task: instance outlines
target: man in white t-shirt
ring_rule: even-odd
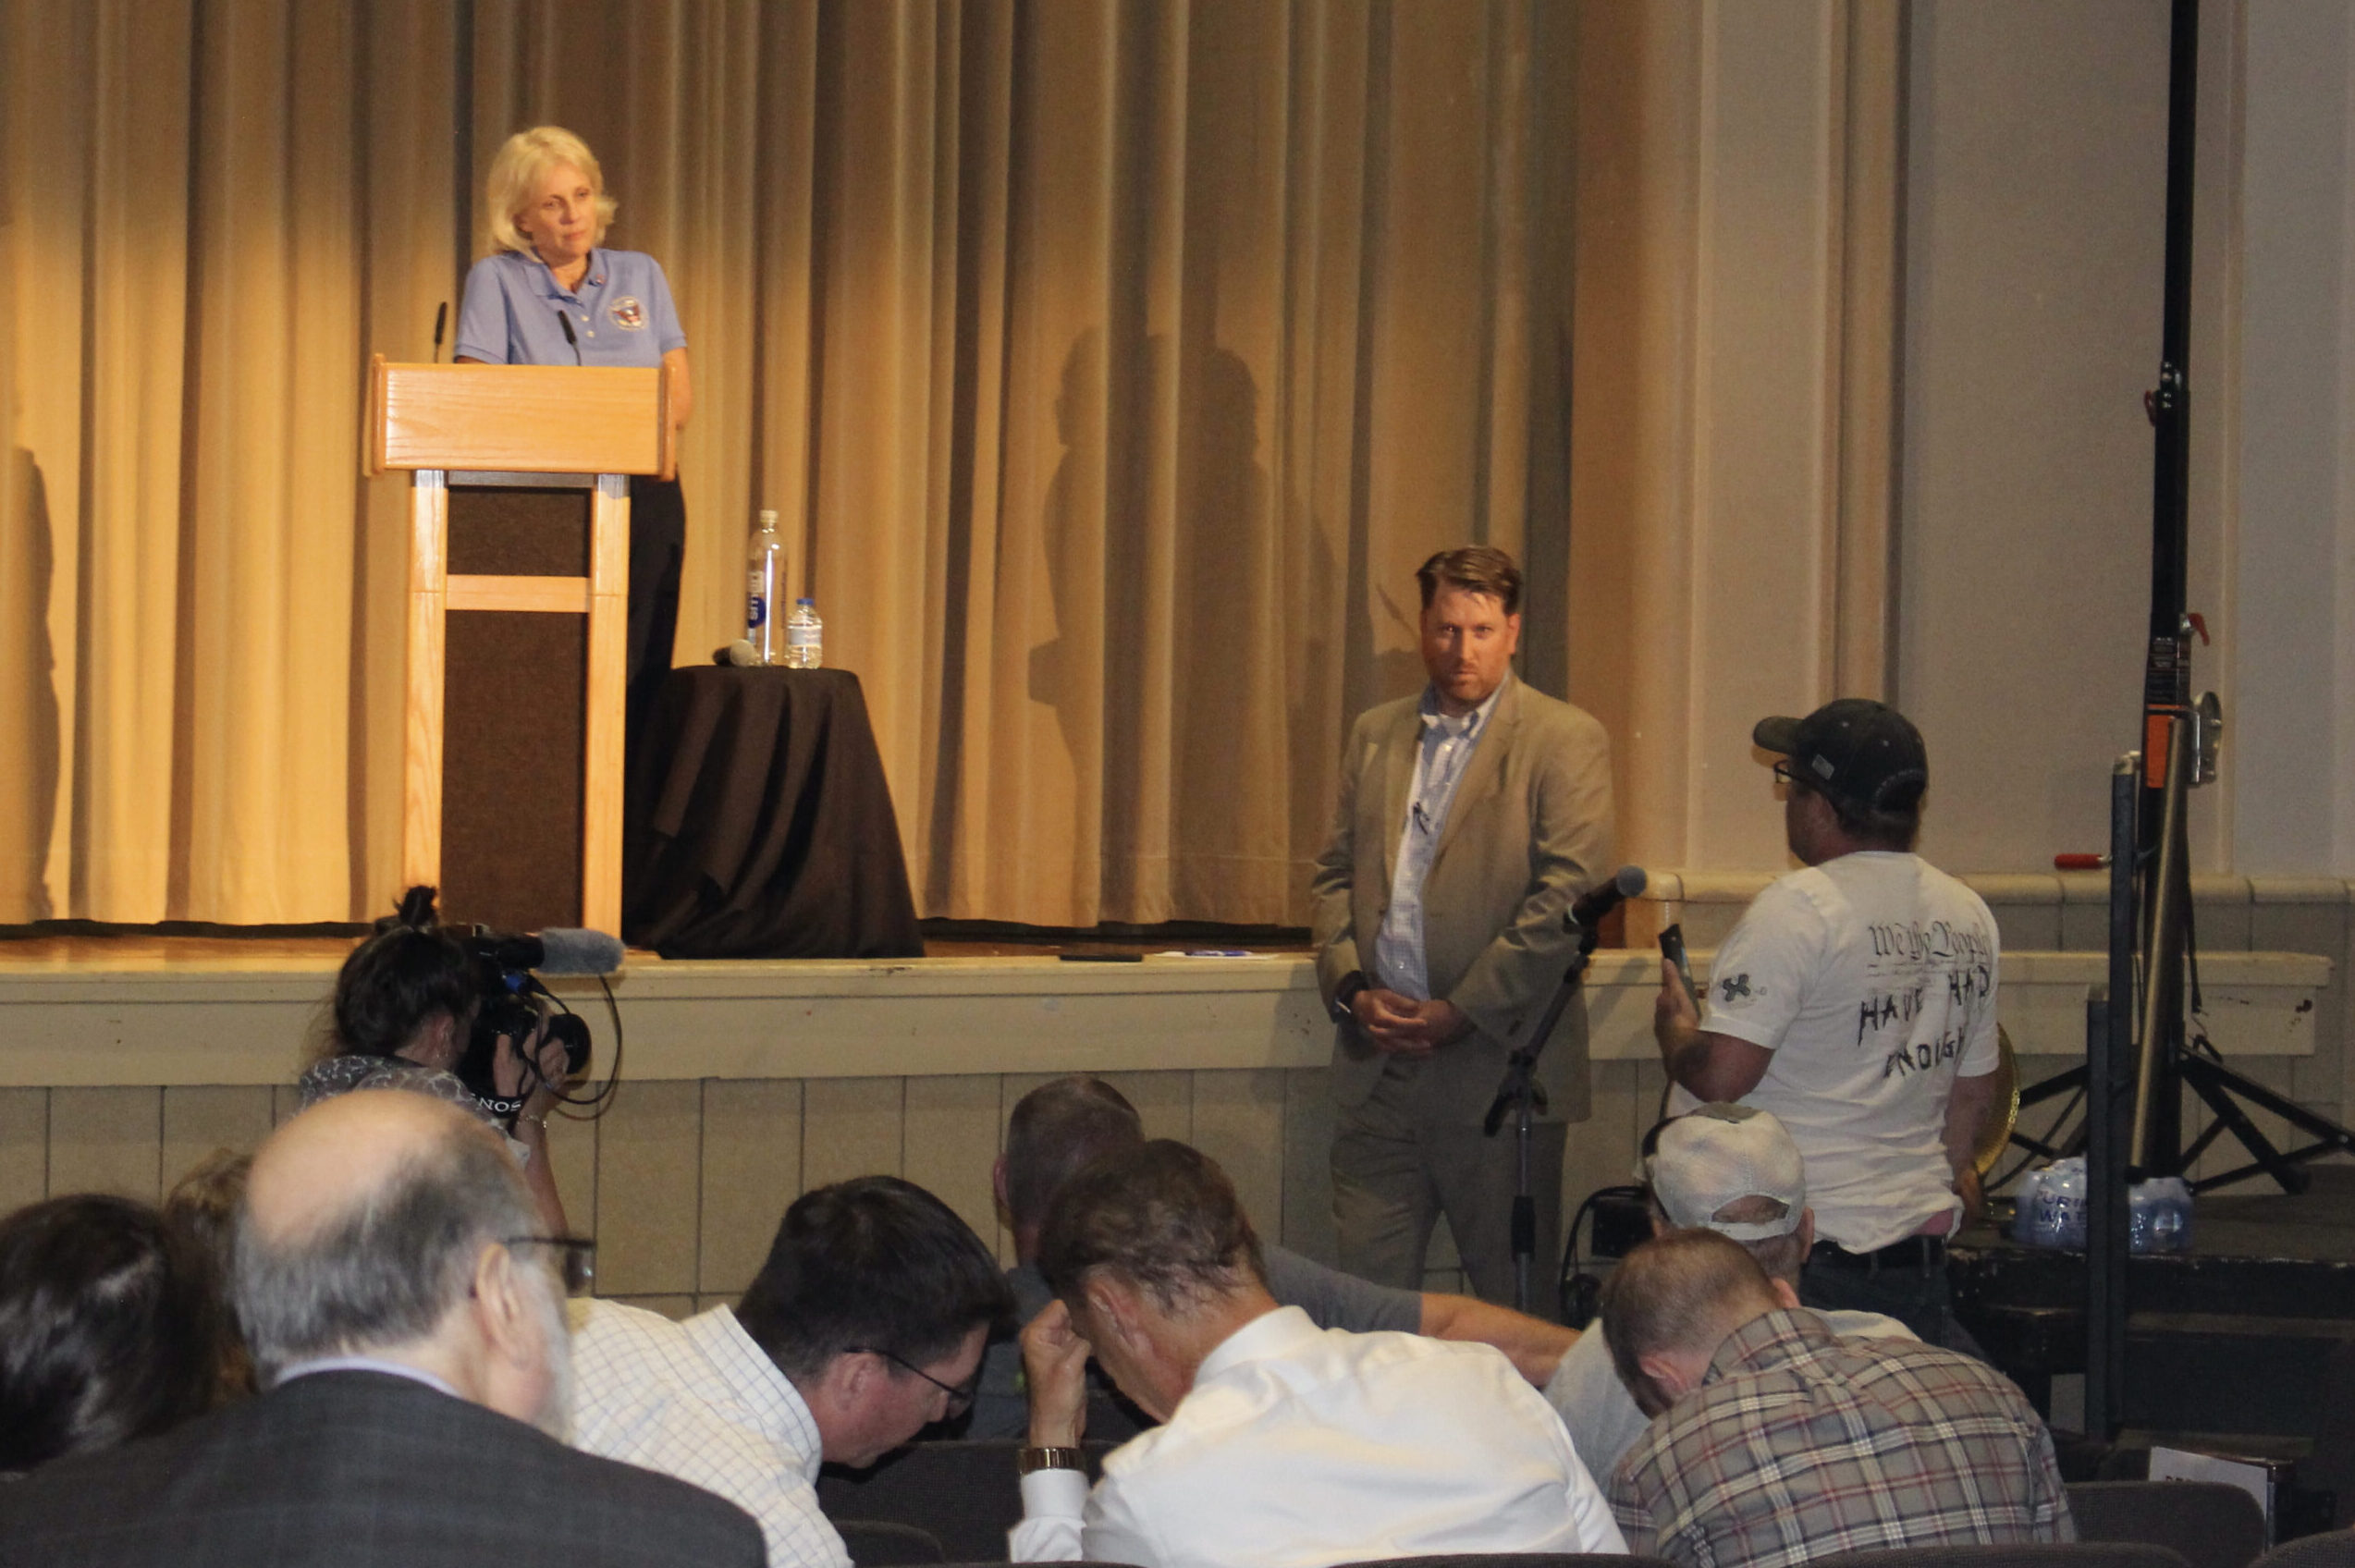
[[[1779,756],[1790,851],[1804,864],[1760,893],[1717,952],[1702,1017],[1665,963],[1654,1029],[1670,1078],[1694,1100],[1736,1100],[1774,1112],[1801,1149],[1819,1235],[1800,1292],[1809,1306],[1886,1311],[1931,1342],[1971,1348],[1946,1309],[1944,1240],[1981,1207],[1971,1149],[1993,1096],[1997,1059],[1997,931],[1984,902],[1968,888],[1913,854],[1928,767],[1920,731],[1900,713],[1874,701],[1844,698],[1800,719],[1770,717],[1754,727],[1754,742]]]
[[[1711,1229],[1743,1245],[1793,1305],[1815,1232],[1800,1152],[1773,1114],[1738,1104],[1710,1103],[1662,1124],[1650,1135],[1644,1167],[1653,1235],[1691,1229]],[[1599,1485],[1608,1488],[1620,1461],[1651,1423],[1619,1378],[1612,1352],[1599,1325],[1591,1327],[1565,1352],[1543,1391],[1567,1429],[1579,1458]],[[1896,1318],[1868,1311],[1831,1311],[1820,1315],[1834,1335],[1913,1339],[1914,1333]]]

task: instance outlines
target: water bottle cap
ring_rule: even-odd
[[[761,531],[774,531],[778,514],[776,509],[760,509],[757,515]]]
[[[803,595],[797,598],[795,603],[799,606],[814,606],[815,601],[813,596]]]

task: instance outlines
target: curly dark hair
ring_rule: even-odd
[[[332,1029],[320,1054],[391,1057],[411,1042],[420,1029],[442,1015],[451,1018],[463,1033],[478,1002],[479,989],[474,959],[458,937],[440,925],[435,910],[436,888],[420,885],[402,896],[397,913],[377,922],[375,931],[350,954],[339,972],[331,1005]]]

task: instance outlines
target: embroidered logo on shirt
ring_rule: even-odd
[[[625,330],[643,330],[646,325],[645,312],[642,303],[636,297],[624,295],[617,298],[608,307],[608,315],[615,325]]]
[[[1752,994],[1749,975],[1745,973],[1739,975],[1725,977],[1719,983],[1724,1001],[1730,1003],[1738,998],[1748,999]]]

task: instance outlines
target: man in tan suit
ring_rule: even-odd
[[[1431,680],[1426,692],[1360,715],[1346,746],[1335,828],[1312,881],[1320,988],[1338,1026],[1331,1079],[1340,1114],[1331,1159],[1341,1266],[1375,1281],[1419,1290],[1430,1230],[1444,1212],[1475,1292],[1492,1302],[1511,1300],[1510,1208],[1515,1187],[1515,1143],[1509,1131],[1484,1136],[1481,1122],[1504,1077],[1509,1054],[1530,1039],[1576,947],[1562,919],[1572,900],[1605,875],[1612,839],[1613,802],[1607,735],[1593,717],[1520,684],[1510,668],[1520,629],[1521,574],[1505,552],[1482,545],[1438,553],[1419,569],[1421,652]],[[1533,1147],[1539,1237],[1531,1279],[1551,1280],[1558,1265],[1564,1123],[1588,1114],[1585,1010],[1573,1003],[1546,1044],[1537,1074],[1550,1102]]]

